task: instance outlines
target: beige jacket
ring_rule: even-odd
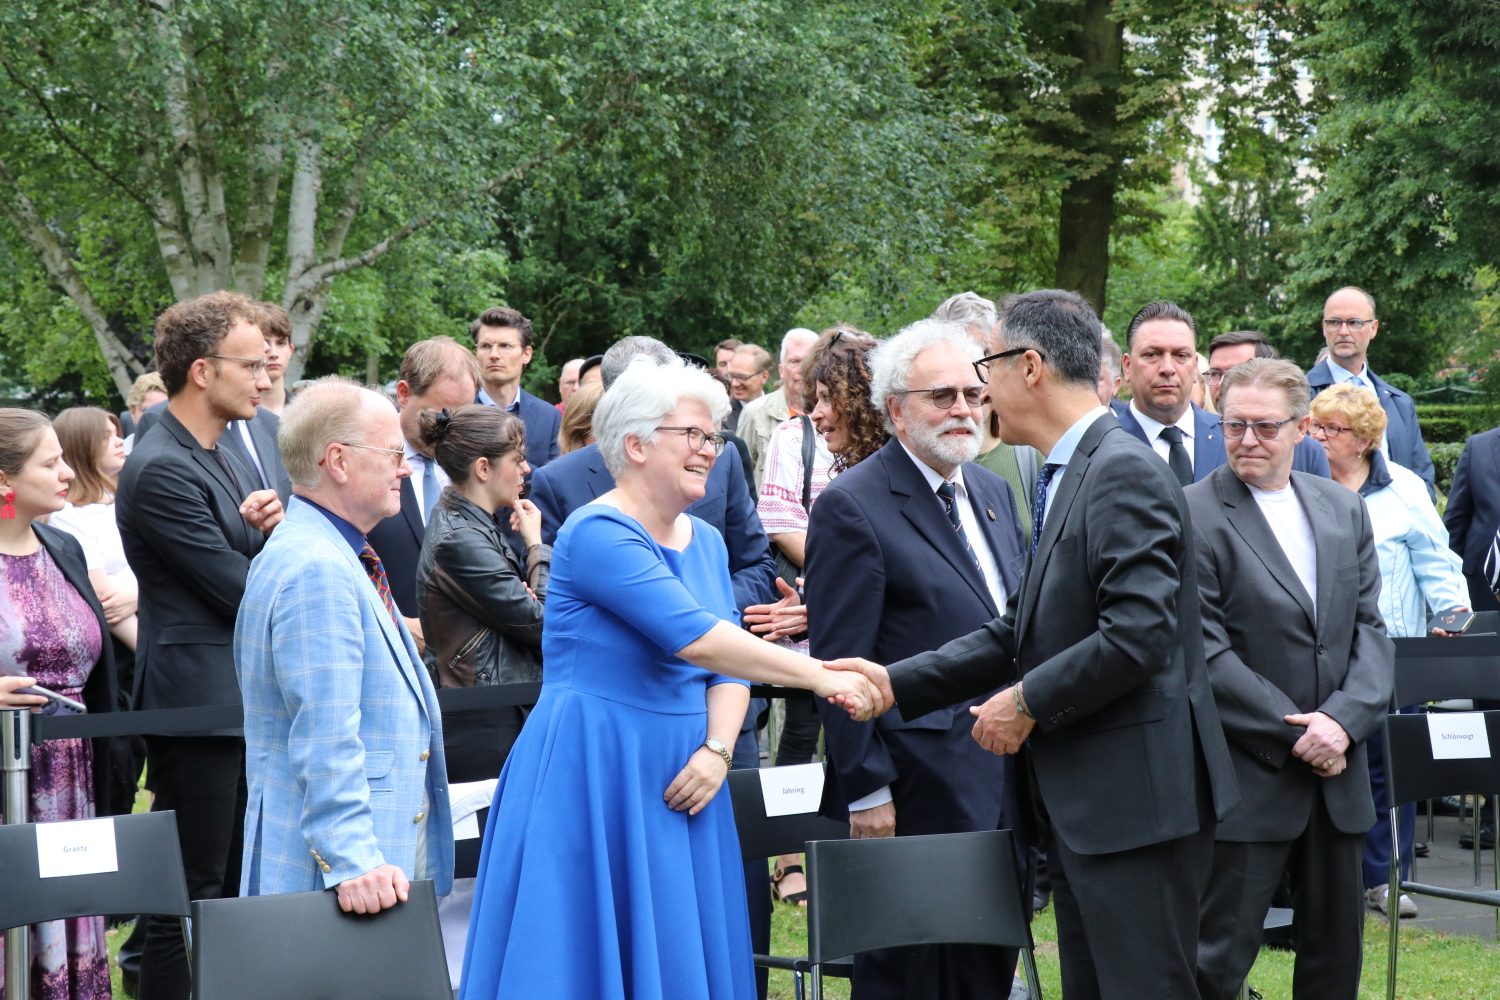
[[[758,496],[763,476],[769,441],[776,427],[789,418],[790,413],[785,397],[784,389],[779,388],[745,404],[738,423],[737,433],[747,444],[752,463],[756,492]]]

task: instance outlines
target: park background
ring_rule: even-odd
[[[526,388],[553,399],[557,367],[631,333],[702,353],[725,337],[772,345],[788,327],[852,323],[883,336],[964,288],[992,297],[1048,285],[1083,291],[1117,336],[1142,302],[1172,298],[1196,314],[1202,340],[1232,329],[1263,329],[1293,361],[1314,362],[1322,298],[1337,285],[1358,284],[1376,295],[1381,323],[1371,367],[1413,394],[1444,487],[1465,436],[1494,425],[1500,380],[1488,378],[1499,340],[1500,9],[1485,0],[881,0],[861,3],[758,0],[514,0],[449,4],[388,0],[160,0],[123,4],[50,4],[20,0],[0,10],[0,396],[51,411],[85,403],[119,410],[129,382],[149,364],[151,320],[170,302],[229,287],[289,309],[298,345],[288,380],[335,372],[388,381],[408,344],[438,333],[460,334],[483,307],[504,302],[533,317],[538,341]]]

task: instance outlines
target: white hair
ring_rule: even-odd
[[[981,328],[977,335],[982,339],[988,338],[998,321],[997,310],[994,302],[979,295],[971,290],[953,296],[941,303],[929,318],[936,321],[957,323],[966,327],[977,326]]]
[[[284,465],[293,484],[309,488],[318,487],[320,480],[320,462],[329,443],[365,444],[365,408],[370,399],[391,405],[384,395],[344,376],[328,375],[313,381],[300,390],[286,408],[278,426],[278,443]]]
[[[806,328],[793,328],[783,336],[780,347],[778,361],[785,364],[788,350],[792,346],[800,342],[813,343],[818,340],[818,333]]]
[[[592,427],[601,455],[612,475],[619,477],[627,468],[626,439],[632,435],[644,443],[656,443],[656,428],[664,417],[678,409],[684,399],[699,402],[708,409],[711,420],[716,426],[729,411],[728,395],[720,382],[699,367],[687,365],[677,357],[661,361],[646,355],[638,355],[626,366],[602,397],[593,414]]]
[[[887,432],[894,433],[894,426],[890,418],[890,398],[909,388],[908,379],[912,366],[923,351],[936,346],[950,345],[959,349],[971,359],[977,361],[983,354],[982,348],[968,332],[965,324],[928,318],[912,323],[890,338],[882,342],[873,350],[869,361],[871,372],[871,402],[885,417]]]

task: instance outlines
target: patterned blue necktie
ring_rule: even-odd
[[[1029,558],[1034,556],[1045,521],[1047,496],[1048,488],[1057,471],[1065,467],[1062,463],[1045,463],[1039,473],[1037,479],[1033,505],[1032,530]]]
[[[959,540],[983,577],[983,568],[963,526],[960,514],[956,506],[956,487],[954,483],[945,481],[936,489],[936,493],[942,500],[949,520],[955,530]]]
[[[430,514],[440,492],[435,472],[435,461],[430,457],[423,456],[424,469],[422,482],[423,486],[422,512],[424,525],[430,522]]]

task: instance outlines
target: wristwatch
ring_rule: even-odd
[[[727,767],[732,768],[732,753],[719,739],[709,738],[702,745],[723,758]]]

